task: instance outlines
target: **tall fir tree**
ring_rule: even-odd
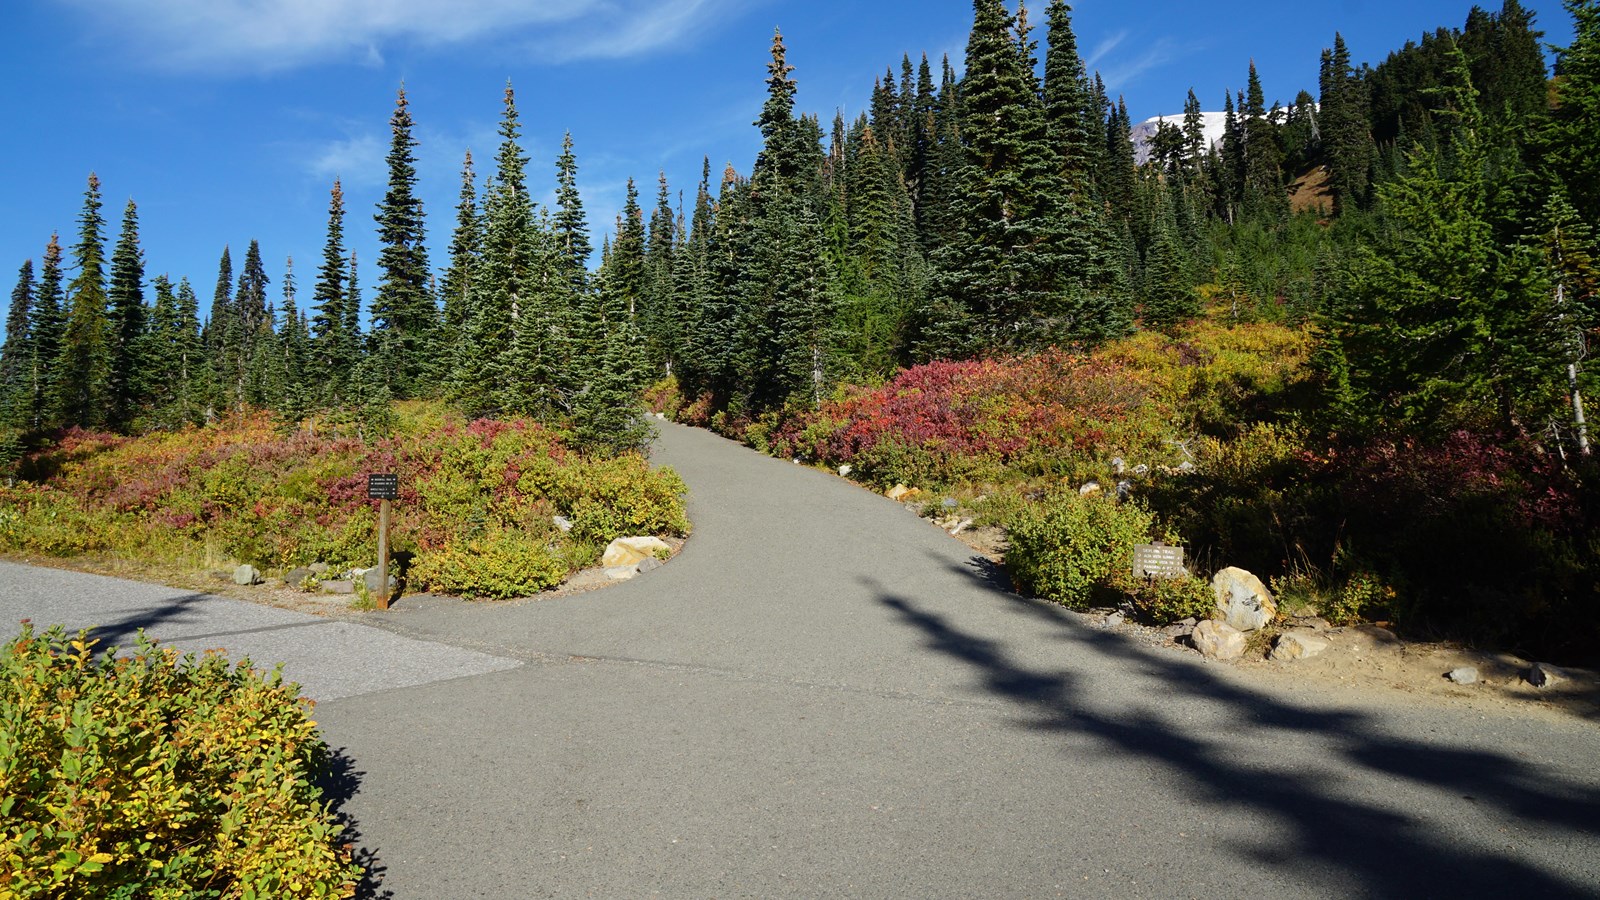
[[[392,136],[388,159],[388,188],[375,216],[381,248],[378,263],[382,275],[373,303],[371,337],[378,369],[389,380],[390,391],[397,399],[428,394],[441,363],[434,341],[437,319],[437,307],[431,291],[422,200],[416,196],[417,178],[413,124],[404,85],[398,91],[395,111],[390,121]]]
[[[110,315],[112,321],[111,338],[108,424],[117,429],[127,429],[143,404],[142,392],[146,375],[143,354],[147,312],[144,297],[144,255],[140,245],[137,211],[134,201],[130,199],[125,208],[120,236],[112,255],[109,297]]]
[[[34,336],[31,327],[33,309],[36,293],[33,260],[28,258],[19,271],[17,283],[13,290],[6,320],[4,344],[0,346],[0,424],[11,429],[25,429],[30,427],[33,417],[32,359],[35,354]]]
[[[28,403],[31,415],[28,427],[35,429],[42,427],[50,421],[57,395],[56,384],[65,328],[65,297],[62,285],[62,251],[57,234],[52,233],[44,252],[37,291],[30,320],[31,341],[33,348],[30,373],[31,397]]]
[[[56,419],[60,424],[99,427],[106,423],[110,397],[112,330],[108,315],[104,253],[104,221],[99,178],[91,172],[79,221],[79,236],[72,252],[77,273],[67,288],[68,311],[57,368],[56,389]]]
[[[357,334],[347,328],[345,279],[347,266],[343,236],[344,226],[344,198],[341,182],[336,178],[330,192],[329,215],[321,263],[311,297],[312,317],[310,329],[310,367],[319,386],[319,400],[330,405],[345,403],[350,369],[358,358]]]
[[[463,339],[471,319],[472,286],[481,263],[483,235],[483,222],[476,191],[476,177],[471,150],[465,153],[462,172],[462,183],[458,199],[456,224],[449,248],[449,263],[441,286],[442,314],[440,324],[439,345],[452,353]]]

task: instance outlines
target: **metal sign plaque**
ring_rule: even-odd
[[[1180,547],[1155,543],[1135,545],[1134,549],[1132,570],[1134,577],[1178,578],[1189,574],[1184,565],[1184,549]]]
[[[394,474],[368,474],[367,479],[367,491],[369,499],[390,500],[398,500],[398,476]]]

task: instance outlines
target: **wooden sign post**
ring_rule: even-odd
[[[368,474],[368,498],[380,500],[378,532],[378,563],[379,583],[375,601],[378,609],[388,609],[390,605],[389,565],[390,559],[389,527],[390,521],[390,502],[398,499],[398,476],[394,474]]]

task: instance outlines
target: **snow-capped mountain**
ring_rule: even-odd
[[[1181,113],[1175,115],[1157,116],[1133,126],[1130,130],[1135,150],[1135,158],[1137,163],[1142,165],[1149,157],[1149,142],[1157,132],[1159,124],[1164,121],[1174,127],[1182,128],[1185,118]],[[1208,146],[1219,146],[1225,130],[1225,112],[1203,112],[1204,134]]]

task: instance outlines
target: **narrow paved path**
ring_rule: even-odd
[[[370,892],[397,898],[668,897],[1600,896],[1600,727],[1587,721],[1501,716],[1430,706],[1359,706],[1306,689],[1263,684],[1230,668],[1140,646],[1006,591],[965,548],[893,503],[822,473],[761,457],[705,432],[664,425],[656,456],[686,477],[696,534],[668,566],[621,586],[574,597],[507,605],[409,601],[360,625],[243,619],[188,632],[208,645],[243,647],[265,636],[299,652],[286,673],[305,682],[344,768],[338,787],[381,882]],[[0,610],[8,618],[67,590],[76,622],[118,581],[0,566]],[[124,604],[121,624],[227,606],[232,602],[127,585],[141,600]]]

